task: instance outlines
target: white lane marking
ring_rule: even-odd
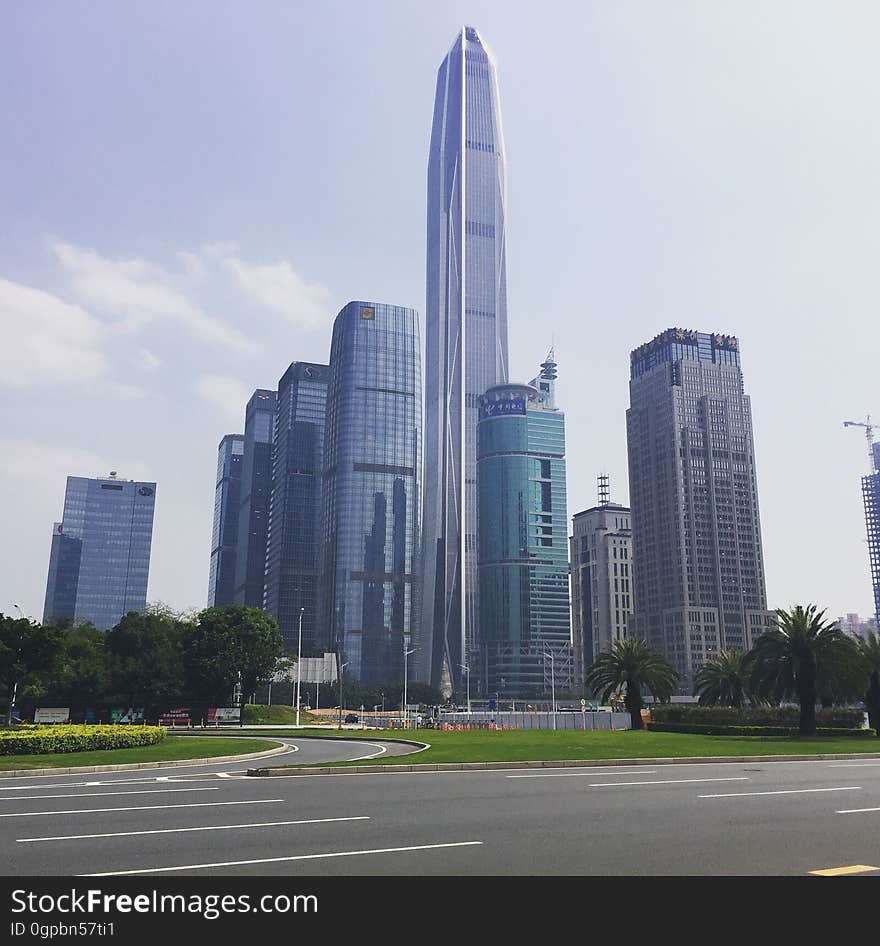
[[[163,788],[116,792],[78,793],[42,795],[32,796],[20,796],[5,798],[0,798],[0,802],[19,802],[25,800],[100,797],[115,797],[125,795],[133,795],[163,793],[218,791],[220,788],[205,787],[201,788]]]
[[[145,869],[113,871],[81,875],[91,877],[129,875],[192,870],[220,867],[253,865],[315,859],[377,854],[396,853],[482,845],[483,841],[465,841],[390,848],[334,852],[226,862],[217,862]]]
[[[880,762],[858,762],[854,763],[839,763],[830,765],[828,766],[834,768],[843,767],[880,767]]]
[[[17,839],[18,843],[104,838],[204,831],[218,831],[238,829],[294,825],[301,825],[366,820],[370,820],[370,816],[354,816],[348,817],[330,818],[274,822],[192,827],[135,831],[46,837],[23,838]]]
[[[216,807],[234,805],[275,803],[282,803],[285,799],[261,799],[257,800],[197,803],[177,805],[166,805],[88,809],[82,809],[13,813],[6,813],[0,814],[0,818],[24,817],[45,815],[82,814],[93,813],[144,810],[165,810],[185,808],[208,807]]]
[[[738,797],[761,796],[784,795],[810,793],[819,793],[843,791],[863,790],[858,786],[848,786],[844,787],[818,788],[811,789],[766,791],[723,794],[698,795],[699,798],[717,798]]]
[[[835,812],[839,814],[857,813],[880,812],[880,808],[876,807],[870,808],[863,808],[857,809],[839,810]]]
[[[375,743],[368,743],[364,742],[363,744],[379,749],[378,752],[353,758],[345,761],[359,761],[374,758],[386,752],[388,747]]]
[[[589,785],[588,787],[614,787],[644,785],[657,785],[676,784],[730,781],[737,781],[750,780],[749,777],[725,777],[721,778],[690,779],[668,780],[655,780],[640,782],[595,783]]]
[[[582,777],[593,777],[606,775],[611,776],[619,776],[625,773],[618,770],[611,772],[593,771],[589,770],[578,772],[548,773],[517,775],[508,775],[507,778],[519,779],[538,778]],[[657,770],[638,770],[630,774],[635,775],[642,775],[657,774]]]

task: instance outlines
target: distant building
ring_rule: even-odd
[[[667,658],[679,672],[679,693],[690,696],[696,671],[719,649],[746,650],[774,619],[767,609],[750,401],[744,391],[738,341],[735,337],[671,328],[631,353],[630,403],[627,424],[635,581],[635,607],[630,630]]]
[[[564,415],[554,404],[556,365],[551,352],[533,384],[495,384],[481,398],[477,432],[478,548],[481,612],[480,689],[489,696],[526,698],[550,693],[552,677],[559,692],[573,687],[569,599]]]
[[[326,397],[329,369],[327,365],[293,361],[279,382],[272,449],[271,484],[271,501],[268,512],[268,532],[265,553],[264,592],[260,603],[276,619],[289,653],[297,650],[300,609],[303,609],[302,633],[303,651],[308,652],[319,646],[317,638],[320,503]]]
[[[838,618],[837,622],[842,631],[854,637],[865,637],[870,633],[877,633],[877,622],[876,618],[870,618],[863,621],[858,613],[848,613]]]
[[[272,437],[276,403],[276,392],[258,388],[251,397],[246,406],[243,456],[241,470],[239,517],[235,558],[234,603],[261,608],[263,604],[264,574],[266,555],[269,499],[270,495],[272,462]]]
[[[60,618],[69,618],[76,622],[90,622],[101,630],[111,629],[128,611],[143,612],[146,606],[156,489],[156,483],[124,480],[112,472],[108,478],[91,478],[68,476],[62,521],[54,523],[43,619],[44,624]]]
[[[242,466],[245,437],[240,434],[227,434],[222,439],[218,448],[218,455],[209,577],[208,607],[227,605],[234,602],[235,566],[239,520]]]
[[[576,684],[583,687],[585,669],[594,662],[599,653],[610,651],[613,641],[625,639],[634,598],[631,517],[629,507],[610,502],[607,490],[607,477],[600,477],[600,504],[574,515],[570,543],[571,564],[572,630]]]
[[[322,536],[324,564],[322,570],[323,642],[341,653],[348,677],[366,686],[403,679],[404,650],[409,647],[416,617],[421,459],[421,368],[418,313],[413,309],[379,303],[358,301],[347,304],[335,319],[331,350],[324,453]]]

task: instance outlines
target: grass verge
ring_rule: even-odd
[[[430,748],[413,756],[377,757],[368,764],[395,765],[470,762],[580,760],[602,760],[647,758],[718,757],[752,755],[790,755],[880,753],[880,739],[865,739],[825,737],[802,739],[795,737],[740,737],[629,731],[490,731],[450,732],[427,730],[382,730],[348,731],[321,732],[330,738],[358,739],[409,738],[431,744]],[[341,762],[328,764],[345,766],[365,763]]]
[[[278,744],[270,740],[251,738],[202,737],[198,738],[168,735],[163,742],[155,745],[135,748],[78,752],[8,756],[0,758],[0,771],[39,768],[62,768],[79,766],[136,764],[142,762],[174,761],[235,755],[268,750]]]
[[[268,724],[281,725],[296,725],[296,709],[282,704],[265,705],[257,704],[245,704],[244,709],[244,725],[264,725]],[[305,711],[300,710],[300,725],[308,725],[323,722],[322,718]]]

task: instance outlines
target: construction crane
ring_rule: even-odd
[[[855,426],[865,428],[868,445],[869,469],[869,474],[873,474],[875,470],[880,471],[880,466],[875,462],[874,439],[874,432],[875,426],[871,422],[871,416],[868,415],[865,422],[844,421],[842,426],[847,427]]]

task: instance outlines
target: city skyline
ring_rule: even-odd
[[[141,112],[121,121],[121,105],[139,99],[124,82],[118,94],[103,80],[112,66],[63,10],[54,21],[11,19],[6,65],[25,77],[23,105],[64,120],[68,149],[64,175],[51,171],[60,149],[47,145],[48,129],[25,121],[2,162],[12,162],[0,196],[9,209],[0,276],[0,321],[5,345],[22,354],[4,378],[4,479],[11,527],[22,544],[5,562],[1,599],[37,614],[46,572],[45,529],[56,515],[64,475],[108,470],[165,484],[157,515],[150,597],[185,609],[205,600],[215,445],[225,431],[240,429],[241,403],[290,357],[325,359],[331,318],[347,297],[395,298],[422,310],[424,209],[421,204],[430,101],[437,58],[458,24],[474,22],[499,56],[513,195],[510,256],[512,376],[522,376],[535,344],[575,350],[584,366],[560,384],[568,418],[571,511],[590,505],[595,471],[608,467],[624,501],[625,353],[667,324],[723,324],[740,337],[750,354],[750,389],[762,405],[755,419],[770,604],[784,607],[815,589],[830,613],[872,612],[860,484],[863,446],[840,422],[878,407],[868,353],[878,345],[868,261],[876,183],[866,170],[877,150],[876,132],[859,120],[875,81],[867,57],[877,26],[851,13],[835,23],[807,4],[794,39],[781,12],[769,11],[756,32],[753,14],[666,11],[664,24],[643,4],[637,15],[560,7],[551,50],[536,21],[512,24],[487,4],[471,11],[429,12],[404,45],[393,30],[374,41],[391,54],[367,65],[384,102],[359,98],[357,70],[307,59],[327,88],[314,95],[316,110],[338,105],[345,138],[378,143],[393,132],[397,148],[379,161],[341,148],[323,165],[306,156],[292,163],[289,133],[272,113],[245,114],[280,70],[280,47],[230,95],[216,46],[200,51],[212,89],[187,81],[181,49],[170,43],[168,79],[137,94],[155,106],[150,141],[176,141],[158,162],[155,142],[139,156]],[[835,523],[824,523],[823,543],[836,549],[832,570],[804,552],[815,538],[802,509],[830,494],[841,504]],[[272,85],[272,101],[297,105],[297,150],[327,131],[290,81]],[[400,222],[399,233],[363,248],[350,225],[375,206]],[[40,75],[20,58],[33,50],[35,23],[56,55]],[[133,31],[127,52],[142,66],[159,50],[153,33]],[[321,47],[329,21],[317,12],[304,19],[301,43]],[[806,443],[835,461],[792,472],[788,462]],[[755,75],[731,85],[722,63],[750,53]],[[227,164],[219,142],[233,127],[248,131],[251,153],[232,147]],[[833,139],[860,157],[841,174]],[[818,369],[847,374],[847,386],[819,384]],[[547,200],[546,179],[565,185],[566,201]],[[105,96],[114,137],[91,107]],[[269,24],[257,17],[244,34],[268,38]],[[83,115],[94,141],[75,133],[72,117]],[[211,152],[212,159],[194,174],[191,155]],[[805,37],[818,39],[827,61],[818,61]],[[567,80],[577,92],[578,113],[563,92]],[[192,13],[181,14],[181,33],[196,27]],[[216,100],[227,103],[222,116],[203,106]],[[832,90],[823,82],[832,64],[838,80]],[[780,365],[801,366],[778,383]],[[70,409],[54,415],[59,390]],[[131,13],[115,11],[109,20],[120,26]],[[673,45],[661,53],[652,29]],[[196,115],[191,133],[178,121]],[[570,123],[559,137],[564,107]]]

